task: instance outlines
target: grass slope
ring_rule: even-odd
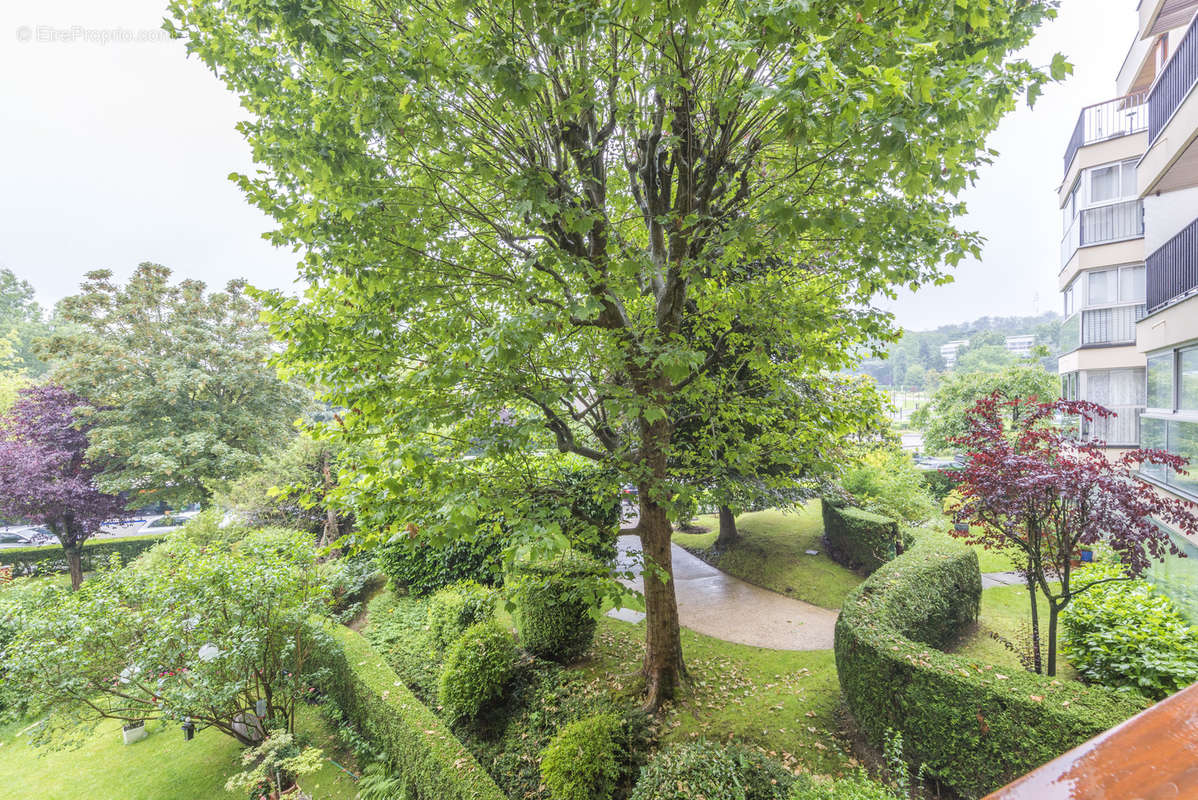
[[[148,723],[148,738],[127,746],[122,743],[121,726],[117,721],[103,721],[77,750],[48,750],[31,748],[27,735],[20,732],[29,725],[29,720],[0,728],[0,773],[3,777],[2,796],[43,800],[181,800],[241,798],[241,793],[231,794],[224,791],[225,780],[240,769],[240,746],[231,738],[211,729],[198,731],[192,741],[186,742],[178,726]],[[317,800],[352,800],[357,792],[354,780],[327,762],[320,772],[305,778],[302,785]],[[344,764],[333,749],[333,739],[313,709],[301,709],[298,728],[329,756]]]
[[[1030,610],[1026,586],[1022,585],[990,587],[983,591],[978,624],[962,634],[960,639],[947,649],[951,652],[1015,670],[1023,668],[1018,654],[1009,649],[997,636],[1015,646],[1018,651],[1031,653]],[[1048,604],[1042,596],[1038,595],[1042,658],[1047,659]],[[1064,680],[1077,680],[1079,676],[1058,651],[1058,677]]]
[[[737,519],[741,540],[726,552],[716,554],[710,549],[715,541],[718,524],[713,516],[698,517],[696,525],[710,528],[710,532],[699,534],[675,533],[672,540],[722,570],[755,585],[829,609],[839,609],[847,593],[862,581],[862,577],[828,557],[822,540],[823,526],[819,501],[813,501],[797,511],[787,512],[774,509],[744,514]],[[807,555],[806,550],[817,550],[819,555]]]

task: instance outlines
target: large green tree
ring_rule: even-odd
[[[47,367],[35,352],[35,343],[50,332],[41,307],[37,302],[34,289],[30,283],[17,277],[11,269],[3,268],[0,272],[0,380],[13,380],[12,373],[39,377]]]
[[[175,504],[206,500],[214,488],[260,465],[263,457],[286,444],[301,406],[299,391],[281,381],[267,362],[274,344],[268,328],[260,321],[260,305],[246,295],[244,282],[234,281],[222,292],[207,292],[204,283],[190,279],[172,285],[167,267],[143,262],[124,287],[114,283],[108,269],[89,272],[79,294],[63,299],[56,310],[62,322],[44,350],[55,361],[53,375],[66,387],[89,399],[97,410],[89,417],[90,455],[105,468],[96,481],[105,490],[128,492],[135,506],[161,499]]]
[[[994,372],[952,372],[945,375],[928,404],[921,407],[913,417],[912,422],[924,431],[924,447],[927,452],[936,453],[946,452],[954,448],[954,441],[967,433],[967,414],[981,399],[995,394],[1003,400],[1033,398],[1043,402],[1055,401],[1060,395],[1059,377],[1048,372],[1037,362],[1025,362]],[[1013,412],[1020,407],[1015,405],[1010,407]]]
[[[942,267],[977,251],[978,238],[955,230],[956,198],[989,155],[983,141],[1024,88],[1038,91],[1047,74],[1012,55],[1056,9],[1053,0],[796,0],[740,2],[635,0],[476,2],[433,0],[242,0],[232,3],[174,0],[170,27],[236,91],[251,117],[242,127],[263,172],[239,179],[250,198],[278,220],[275,241],[306,248],[304,299],[272,301],[276,324],[288,339],[290,364],[328,387],[331,402],[348,409],[346,428],[374,438],[378,458],[359,523],[410,535],[476,521],[481,507],[505,502],[490,496],[485,476],[518,466],[520,448],[552,446],[607,464],[639,485],[639,533],[646,559],[646,690],[650,708],[670,697],[685,674],[671,572],[669,511],[678,492],[669,474],[677,398],[736,371],[712,368],[730,349],[773,385],[843,367],[892,333],[887,316],[870,310],[873,297],[940,278]]]

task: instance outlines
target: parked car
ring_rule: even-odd
[[[137,535],[171,532],[177,530],[201,512],[197,510],[170,513],[159,516],[151,517],[137,531]]]
[[[53,544],[57,539],[48,528],[33,526],[13,526],[0,528],[0,547],[26,547]]]

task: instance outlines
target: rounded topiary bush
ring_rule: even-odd
[[[609,800],[612,796],[621,773],[618,752],[623,723],[615,714],[601,714],[578,720],[562,728],[541,753],[541,776],[553,800]]]
[[[516,608],[514,617],[521,644],[531,654],[562,663],[571,663],[583,655],[591,645],[596,628],[600,583],[606,572],[602,565],[594,559],[575,551],[567,551],[553,560],[522,564],[517,567],[510,581]]]
[[[502,699],[504,690],[515,670],[519,657],[519,652],[510,635],[494,619],[470,626],[448,650],[438,681],[438,700],[451,720],[475,719],[483,708]]]
[[[426,622],[432,639],[438,650],[443,650],[453,643],[471,626],[490,619],[494,610],[494,591],[471,581],[463,581],[440,590],[433,594],[428,603]]]
[[[721,747],[701,740],[661,750],[642,771],[629,800],[693,800],[700,797],[710,800],[748,800],[736,759]]]

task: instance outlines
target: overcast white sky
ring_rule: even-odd
[[[3,0],[0,9],[0,263],[32,283],[47,306],[75,290],[83,271],[106,266],[123,278],[142,260],[171,266],[177,276],[199,278],[216,287],[237,276],[269,289],[295,286],[294,255],[273,248],[259,237],[273,223],[245,201],[227,174],[252,170],[247,146],[233,127],[244,116],[236,99],[199,62],[159,31],[165,0]],[[971,210],[965,223],[989,239],[982,261],[961,265],[951,286],[925,288],[890,305],[903,325],[918,330],[986,315],[1025,315],[1059,308],[1055,279],[1059,265],[1060,218],[1054,193],[1061,178],[1063,151],[1081,106],[1114,97],[1114,80],[1135,31],[1135,0],[1064,0],[1059,18],[1041,31],[1028,56],[1045,65],[1054,52],[1062,52],[1076,65],[1073,78],[1049,88],[1032,111],[1022,103],[990,140],[1002,155],[965,197]],[[105,31],[119,28],[134,41],[101,41]]]

